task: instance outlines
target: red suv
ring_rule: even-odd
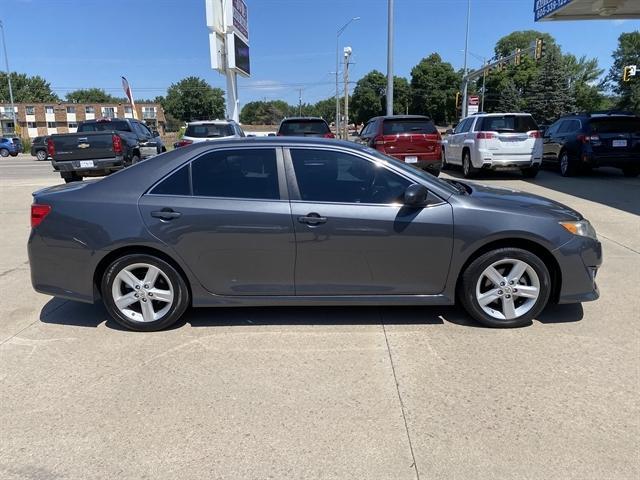
[[[430,118],[425,116],[411,115],[398,115],[394,116],[384,116],[371,118],[359,134],[359,142],[374,148],[383,153],[394,157],[407,163],[415,165],[437,176],[441,167],[441,136]]]

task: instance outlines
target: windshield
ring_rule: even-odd
[[[396,119],[384,120],[383,125],[383,135],[389,135],[413,133],[420,134],[436,134],[437,130],[432,121],[425,119],[418,118],[416,119]]]
[[[286,121],[281,124],[279,133],[286,135],[297,135],[302,136],[312,134],[323,135],[330,132],[328,125],[322,120],[297,120],[295,121]]]
[[[500,116],[491,116],[483,117],[479,122],[479,126],[475,129],[478,131],[490,131],[510,133],[524,133],[539,129],[534,119],[529,115],[502,115]]]
[[[209,124],[205,124],[189,125],[185,132],[185,136],[197,138],[216,138],[233,136],[233,130],[230,124],[219,124],[211,123]]]
[[[377,150],[369,147],[364,147],[364,150],[371,155],[392,164],[399,169],[421,178],[431,183],[435,183],[439,186],[451,193],[460,193],[460,190],[449,182],[434,176],[420,169],[416,168],[396,159],[396,158],[383,154]]]
[[[611,118],[592,119],[590,122],[591,131],[594,133],[640,133],[640,118],[634,117],[609,117]]]
[[[123,131],[127,132],[131,131],[127,122],[123,121],[119,121],[106,121],[100,122],[82,123],[78,129],[78,133],[85,132],[110,131]]]

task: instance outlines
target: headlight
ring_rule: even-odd
[[[594,239],[597,239],[596,231],[587,219],[579,221],[561,222],[560,221],[560,225],[564,227],[566,230],[575,235],[582,236]]]

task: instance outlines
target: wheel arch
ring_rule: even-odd
[[[189,293],[190,302],[193,302],[193,294],[190,279],[183,268],[169,255],[155,248],[146,246],[126,246],[114,250],[105,255],[98,263],[94,271],[93,277],[94,295],[97,299],[102,297],[101,284],[102,278],[107,268],[113,261],[126,255],[135,254],[143,254],[155,256],[167,262],[181,275],[187,286]]]
[[[560,267],[557,261],[551,252],[544,246],[534,241],[522,238],[506,238],[488,242],[475,250],[472,254],[468,256],[465,262],[457,273],[456,286],[456,295],[458,295],[461,284],[463,274],[470,264],[476,259],[487,252],[501,248],[519,248],[530,252],[539,257],[548,268],[551,279],[551,288],[550,301],[554,303],[558,301],[562,284],[562,275]]]

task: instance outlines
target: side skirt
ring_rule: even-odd
[[[419,305],[432,305],[437,306],[452,305],[456,302],[451,298],[444,295],[372,295],[360,296],[356,295],[340,296],[226,296],[212,295],[207,297],[193,298],[193,307],[199,307],[268,306],[372,306],[383,305],[396,306]]]

